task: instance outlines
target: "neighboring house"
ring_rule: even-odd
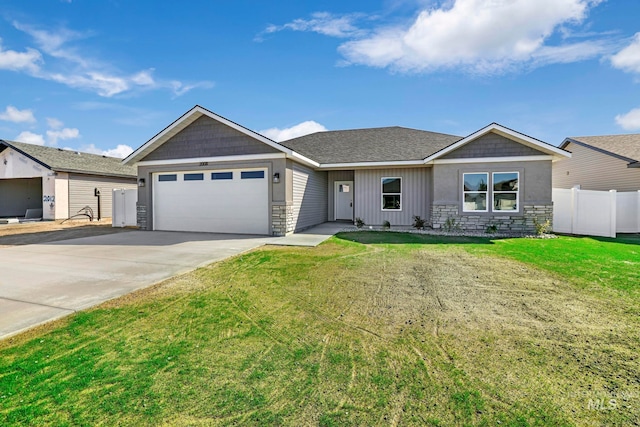
[[[278,143],[200,107],[196,106],[144,144],[125,159],[123,163],[138,166],[138,225],[144,229],[285,235],[327,221],[352,221],[359,217],[369,224],[380,225],[386,220],[393,225],[410,226],[417,214],[436,229],[450,223],[465,229],[484,230],[493,223],[501,230],[529,231],[534,229],[533,218],[543,221],[552,218],[551,183],[551,160],[571,156],[566,151],[494,123],[464,138],[456,136],[397,127],[321,132]]]
[[[136,188],[136,168],[122,164],[121,159],[24,143],[0,140],[0,217],[23,217],[27,209],[42,209],[42,217],[49,220],[69,218],[86,206],[91,206],[95,217],[111,217],[112,188]],[[98,200],[96,189],[100,192],[100,212],[98,212]]]
[[[625,191],[635,191],[640,190],[640,134],[629,134],[625,135],[593,136],[566,138],[560,147],[572,153],[572,157],[555,162],[553,166],[553,188],[571,188],[577,185],[584,190],[591,190],[606,191],[610,190]]]

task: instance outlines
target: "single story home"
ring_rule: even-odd
[[[640,134],[575,137],[566,138],[559,147],[571,152],[572,156],[554,163],[553,168],[553,188],[572,188],[578,185],[584,190],[606,191],[610,190],[625,191],[640,191]]]
[[[137,211],[139,228],[146,229],[283,235],[328,221],[353,221],[358,217],[368,224],[380,225],[387,220],[393,226],[412,226],[415,215],[423,218],[434,228],[450,226],[482,231],[492,224],[502,231],[532,231],[534,219],[545,221],[552,218],[551,177],[552,161],[571,156],[566,151],[495,123],[465,137],[397,127],[320,132],[278,143],[199,106],[195,106],[124,159],[125,165],[137,165],[139,189]]]
[[[137,188],[135,167],[121,163],[121,159],[57,148],[4,140],[0,140],[0,217],[23,217],[27,209],[42,210],[42,218],[46,220],[65,219],[77,214],[84,206],[89,206],[93,211],[95,217],[111,217],[112,189],[129,188]]]

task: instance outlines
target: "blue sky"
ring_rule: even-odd
[[[196,104],[279,141],[313,131],[397,125],[464,136],[494,121],[556,145],[569,136],[640,132],[640,2],[615,0],[456,0],[280,1],[236,0],[232,1],[0,0],[0,138],[122,156],[139,146]]]

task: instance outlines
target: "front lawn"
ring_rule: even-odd
[[[441,238],[400,233],[345,233],[314,249],[267,247],[198,270],[0,343],[0,425],[13,425],[339,425],[630,425],[640,423],[638,262],[640,245],[632,239],[624,242],[563,237],[554,240]]]

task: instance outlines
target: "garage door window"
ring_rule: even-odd
[[[214,180],[232,180],[233,178],[233,172],[213,172],[215,173],[211,173],[211,179]]]
[[[203,173],[187,173],[189,174],[184,174],[184,180],[187,181],[200,181],[204,180],[204,176]]]
[[[159,175],[159,180],[160,182],[177,181],[177,175],[175,174],[169,174],[167,175]]]
[[[241,179],[263,179],[264,177],[264,171],[245,171],[241,172]]]

